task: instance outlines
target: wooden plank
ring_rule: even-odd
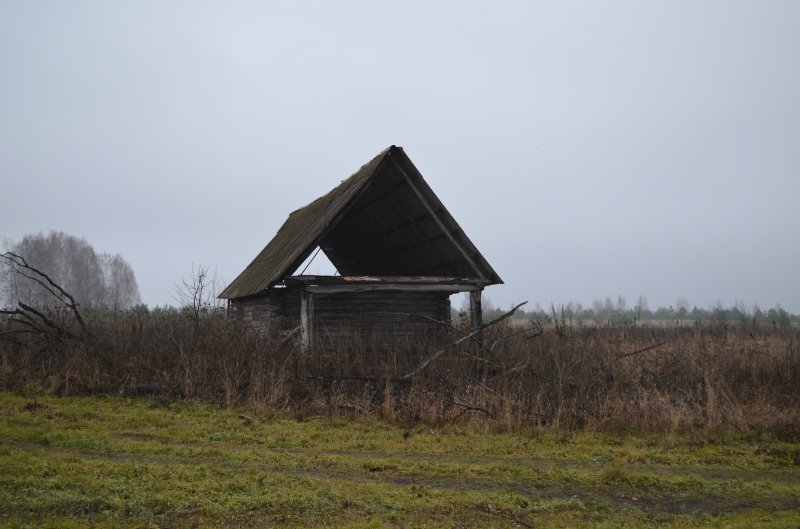
[[[313,323],[314,317],[314,298],[312,293],[302,289],[300,299],[300,316],[301,338],[301,350],[305,359],[308,359],[310,350],[313,343],[313,337],[314,327]]]
[[[357,293],[381,291],[407,291],[452,292],[481,291],[481,287],[471,284],[422,285],[386,283],[387,284],[341,285],[310,285],[305,289],[310,293],[330,294],[343,293]]]
[[[480,278],[460,277],[430,276],[324,276],[303,275],[286,277],[285,281],[289,283],[318,284],[334,284],[373,283],[377,284],[392,283],[427,284],[433,285],[446,284],[461,284],[486,285],[488,281]]]

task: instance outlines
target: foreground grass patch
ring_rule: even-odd
[[[318,418],[302,421],[238,410],[222,410],[202,404],[110,397],[31,398],[0,393],[0,527],[402,527],[649,527],[797,527],[800,522],[800,491],[799,444],[763,436],[631,435],[587,432],[574,434],[545,430],[510,435],[456,426],[435,430],[421,427],[408,432],[381,422]]]

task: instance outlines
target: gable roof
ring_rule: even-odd
[[[377,276],[446,276],[483,279],[489,285],[503,282],[464,233],[424,180],[401,147],[391,146],[379,154],[333,190],[304,207],[291,213],[275,236],[238,277],[221,292],[219,298],[234,299],[258,294],[280,281],[296,269],[318,245],[342,275]]]

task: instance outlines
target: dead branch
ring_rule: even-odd
[[[453,400],[453,404],[461,409],[461,411],[451,419],[453,422],[465,414],[470,412],[474,412],[481,413],[487,416],[491,417],[491,413],[487,410],[479,406],[463,404],[457,401]]]
[[[85,331],[86,326],[79,309],[78,304],[72,295],[60,286],[45,273],[29,264],[23,257],[13,252],[8,251],[0,255],[0,257],[17,273],[39,284],[44,288],[59,301],[69,308],[83,331]],[[21,301],[19,306],[23,307]]]
[[[9,321],[15,320],[14,316],[23,316],[27,321],[18,321],[21,323],[28,325],[32,325],[33,321],[30,315],[27,314],[23,311],[18,308],[11,310],[4,309],[0,309],[0,314],[4,314],[9,315]]]
[[[9,315],[8,322],[25,326],[30,328],[31,332],[39,334],[43,334],[47,331],[40,327],[33,319],[31,315],[18,308],[11,310],[0,310],[0,314],[5,314]]]
[[[624,358],[654,349],[661,346],[666,344],[666,342],[662,342],[657,344],[652,345],[630,352],[621,354],[616,357],[618,359]]]
[[[484,330],[510,317],[522,306],[528,302],[526,301],[515,306],[511,310],[495,319],[478,327],[468,334],[449,344],[438,350],[422,362],[414,369],[400,378],[400,380],[409,380],[422,371],[431,363],[438,358],[448,350],[478,335]]]
[[[72,338],[77,338],[74,334],[52,322],[45,314],[31,306],[28,305],[18,300],[18,306],[26,312],[19,312],[32,321],[32,319],[28,313],[34,314],[36,316],[48,327],[56,332]]]
[[[496,390],[491,388],[475,378],[468,375],[465,375],[468,380],[475,384],[479,386],[483,389],[491,393],[497,393],[497,391]]]
[[[474,333],[469,333],[462,329],[455,327],[452,323],[434,318],[426,315],[421,314],[387,311],[376,311],[382,314],[398,315],[421,318],[440,324],[462,335],[469,335],[472,342],[478,345],[488,353],[493,352],[480,341]]]
[[[482,362],[486,364],[494,367],[498,367],[498,364],[490,360],[472,354],[466,351],[459,351],[459,354],[477,361]]]
[[[495,348],[501,341],[520,335],[525,334],[533,330],[531,329],[525,329],[497,338],[488,349],[493,352]],[[544,333],[540,330],[536,330],[532,335],[526,336],[531,339],[542,335]]]

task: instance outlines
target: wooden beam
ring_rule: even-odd
[[[301,291],[300,305],[301,335],[301,350],[303,357],[303,361],[307,361],[309,357],[311,348],[314,340],[314,299],[313,294],[305,289]]]
[[[441,284],[437,285],[425,284],[409,284],[386,283],[382,284],[353,284],[309,285],[303,290],[315,294],[357,293],[362,292],[385,291],[417,291],[440,292],[455,292],[478,291],[483,288],[472,284]]]
[[[396,158],[392,158],[393,163],[403,176],[409,185],[426,209],[430,215],[441,229],[460,252],[464,258],[478,275],[479,277],[484,278],[481,270],[459,242],[455,238],[449,229],[447,228],[428,202],[422,193],[414,183],[411,178],[397,160]]]
[[[489,283],[487,280],[475,278],[463,277],[429,276],[331,276],[302,275],[298,276],[291,276],[284,279],[288,283],[299,283],[309,285],[319,285],[332,284],[343,285],[366,284],[408,284],[431,285],[465,285],[483,286]]]

